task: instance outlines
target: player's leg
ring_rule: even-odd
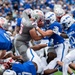
[[[26,53],[27,49],[28,49],[26,45],[21,45],[18,49],[18,50],[24,61],[28,61],[29,60]]]
[[[57,63],[61,62],[60,61],[64,62],[63,61],[68,52],[68,47],[66,43],[62,43],[64,44],[59,44],[61,45],[57,48],[57,52],[58,62]],[[72,73],[72,70],[70,68],[66,68],[68,69],[70,74]],[[61,57],[61,58],[60,59],[60,57]],[[65,75],[66,75],[66,74],[65,73]]]
[[[74,55],[75,51],[75,50],[73,50],[69,52],[64,59],[63,68],[63,75],[69,75],[67,74],[69,63],[70,65],[70,62],[75,60],[75,53]]]
[[[73,74],[73,72],[69,66],[68,68],[68,73],[71,75]],[[63,66],[63,62],[59,61],[58,64],[61,66]],[[62,71],[62,67],[57,68]]]
[[[75,61],[71,63],[69,65],[74,71],[75,69]]]
[[[45,66],[46,68],[47,63],[46,65],[45,61],[43,62],[33,49],[28,48],[27,51],[27,55],[30,61],[35,62],[37,64],[38,70],[37,68],[37,73],[41,73],[43,70]]]
[[[27,43],[20,41],[15,41],[17,40],[14,41],[15,49],[17,49],[19,53],[22,57],[24,61],[28,61],[29,60],[27,56],[26,52],[28,48],[28,44],[25,44]]]
[[[68,48],[69,48],[65,42],[56,46],[59,46],[55,48],[56,53],[57,55],[58,61],[63,61],[64,57],[66,56],[68,52]]]
[[[67,53],[68,49],[67,51],[68,48],[65,43],[64,43],[57,45],[57,47],[55,47],[55,49],[57,56],[54,60],[51,61],[45,69],[44,72],[46,74],[50,74],[57,71],[57,67],[58,67],[57,63],[58,61],[62,61],[64,57]],[[65,52],[65,50],[66,50],[66,51]]]

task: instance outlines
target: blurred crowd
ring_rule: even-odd
[[[44,11],[47,11],[47,10],[53,10],[55,4],[59,4],[63,6],[64,10],[66,10],[66,12],[68,12],[71,13],[71,11],[73,11],[75,8],[74,7],[75,7],[75,0],[0,0],[0,16],[4,16],[9,19],[9,16],[12,16],[10,17],[10,21],[13,18],[21,17],[22,12],[23,10],[28,8],[36,9],[37,8],[37,9],[40,9]],[[71,10],[71,11],[70,10]]]
[[[14,28],[15,27],[17,18],[21,17],[21,15],[24,9],[30,8],[35,9],[40,9],[44,12],[49,11],[49,10],[53,11],[54,6],[58,4],[59,5],[61,5],[66,12],[66,13],[70,13],[73,14],[73,15],[75,19],[75,0],[0,0],[0,16],[2,16],[7,17],[5,18],[9,20],[9,25],[11,22],[12,27]]]
[[[35,9],[41,9],[44,13],[50,10],[53,11],[53,9],[55,5],[59,5],[60,6],[61,5],[66,12],[67,13],[71,13],[74,17],[75,19],[75,0],[0,0],[0,16],[4,16],[5,18],[9,20],[9,24],[14,28],[15,27],[17,23],[15,22],[17,22],[17,18],[21,17],[21,15],[24,9],[30,8]]]

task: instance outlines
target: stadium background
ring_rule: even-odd
[[[8,19],[10,27],[12,28],[12,31],[14,31],[14,29],[17,23],[17,20],[20,16],[21,18],[21,15],[24,9],[30,8],[35,9],[40,9],[44,11],[42,12],[50,11],[51,10],[52,12],[55,4],[59,4],[62,5],[63,9],[67,12],[65,13],[71,13],[75,19],[75,0],[0,0],[0,16],[3,16]],[[63,73],[59,72],[57,72],[53,75],[60,75]]]

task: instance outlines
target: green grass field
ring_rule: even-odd
[[[57,71],[59,72],[54,73],[54,75],[62,75],[62,72],[61,72]]]
[[[58,71],[59,72],[54,73],[54,75],[62,75],[62,72]],[[74,72],[75,74],[75,71]]]

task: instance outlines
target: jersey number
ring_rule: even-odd
[[[75,39],[72,35],[69,39],[70,39],[70,43],[73,44],[75,44]]]

